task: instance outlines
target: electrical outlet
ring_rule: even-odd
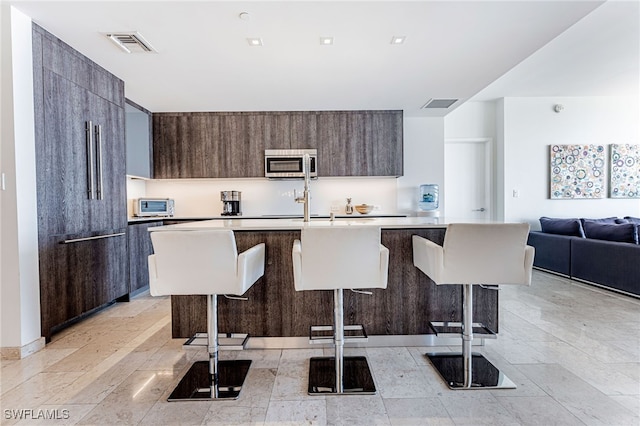
[[[515,189],[512,192],[513,199],[514,198],[519,198],[520,195],[519,190]]]

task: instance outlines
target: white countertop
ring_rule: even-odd
[[[352,218],[336,218],[333,222],[328,219],[312,218],[308,223],[299,218],[291,219],[222,219],[198,221],[150,228],[150,231],[179,230],[225,229],[239,231],[282,230],[299,230],[305,227],[339,227],[362,226],[375,226],[384,229],[439,228],[447,227],[443,218],[423,217],[408,217],[378,218],[354,217]]]

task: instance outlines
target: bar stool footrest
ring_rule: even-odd
[[[309,343],[314,344],[328,344],[334,342],[334,325],[319,325],[317,326],[311,326],[310,329]],[[364,342],[368,341],[368,336],[362,324],[357,324],[353,325],[344,325],[344,343],[355,342]]]
[[[321,394],[326,395],[374,395],[376,392],[376,388],[366,357],[362,356],[345,356],[343,359],[344,370],[343,383],[343,389],[340,393],[336,388],[336,380],[335,357],[314,357],[310,358],[308,395],[315,395]]]
[[[462,337],[462,322],[429,322],[429,325],[432,331],[439,337]],[[471,331],[480,338],[488,338],[495,339],[497,338],[497,334],[485,325],[481,323],[472,323],[473,330]]]
[[[218,333],[218,338],[219,350],[244,350],[249,339],[249,335],[245,333]],[[208,347],[208,337],[207,333],[196,333],[183,344],[183,349],[187,349],[197,347]]]
[[[206,401],[238,398],[251,364],[251,360],[226,360],[224,361],[218,361],[218,393],[217,397],[211,395],[212,374],[209,371],[209,361],[198,361],[193,364],[185,375],[180,381],[167,400],[170,402],[179,401]]]

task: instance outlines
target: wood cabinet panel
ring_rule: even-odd
[[[149,228],[164,225],[161,220],[156,222],[148,222],[137,224],[129,224],[127,230],[128,253],[129,259],[129,293],[133,293],[139,290],[149,286],[148,260],[148,256],[153,253],[153,249],[149,233]]]
[[[315,112],[295,112],[291,114],[291,149],[318,149],[318,130],[317,132],[318,114]]]
[[[420,235],[441,245],[444,240],[445,228],[430,229],[414,229],[382,230],[382,242],[390,251],[388,285],[387,289],[374,289],[371,296],[344,291],[345,324],[364,324],[367,332],[373,335],[403,335],[430,334],[429,321],[460,321],[462,313],[462,294],[460,286],[437,286],[412,264],[412,235]],[[261,242],[266,244],[265,274],[245,295],[250,298],[247,302],[219,298],[219,322],[221,332],[247,332],[254,336],[308,336],[310,325],[332,324],[333,304],[331,291],[310,291],[298,292],[294,290],[291,250],[294,240],[299,237],[299,231],[271,231],[251,232],[236,232],[237,249],[241,251]],[[193,296],[172,296],[172,317],[173,337],[189,337],[194,333],[206,330],[206,298]],[[498,299],[497,292],[476,287],[474,293],[474,319],[498,330]]]
[[[88,230],[99,231],[123,228],[127,226],[126,195],[126,177],[124,113],[124,108],[107,101],[99,96],[89,93],[89,107],[88,117],[94,125],[94,136],[96,148],[96,199],[90,201],[90,225]],[[101,169],[101,179],[99,175],[97,168]]]
[[[163,113],[153,114],[154,177],[159,178],[235,178],[264,176],[264,163],[263,154],[265,149],[299,149],[314,148],[318,150],[318,176],[402,176],[402,111],[322,111],[315,112]]]
[[[318,176],[346,176],[353,175],[354,169],[349,167],[347,163],[347,158],[346,147],[348,143],[347,132],[347,115],[339,112],[323,112],[317,116],[316,130],[317,134]]]
[[[371,158],[369,174],[375,176],[403,176],[403,118],[401,114],[379,111],[375,111],[370,113],[371,125],[371,133],[368,138],[370,142],[368,144],[371,150]]]
[[[42,46],[40,53],[42,59],[41,66],[65,78],[71,82],[90,91],[103,98],[119,105],[124,105],[124,82],[116,78],[106,70],[77,51],[61,40],[39,27],[34,25],[34,32],[42,38]]]
[[[66,244],[62,241],[95,236],[91,234],[76,234],[56,236],[41,239],[39,252],[41,265],[40,272],[41,287],[40,296],[42,333],[48,340],[52,334],[68,322],[118,298],[128,293],[127,274],[126,239],[122,228],[123,235],[92,240],[73,242]]]
[[[126,232],[126,196],[123,82],[34,24],[33,31],[35,136],[41,311],[42,334],[49,340],[52,332],[81,316],[128,293],[128,266]],[[79,240],[72,243],[62,244],[64,240]]]
[[[37,180],[39,229],[46,235],[78,233],[91,228],[90,206],[88,176],[90,166],[88,162],[86,123],[89,113],[88,92],[83,88],[46,69],[43,73],[43,85],[40,89],[44,102],[42,123],[44,127],[36,132],[42,137],[36,141]]]

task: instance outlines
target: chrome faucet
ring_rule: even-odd
[[[310,196],[310,179],[311,159],[309,154],[304,154],[303,161],[304,183],[303,197],[297,196],[294,188],[295,202],[304,204],[304,222],[310,222],[310,208],[309,204]]]

